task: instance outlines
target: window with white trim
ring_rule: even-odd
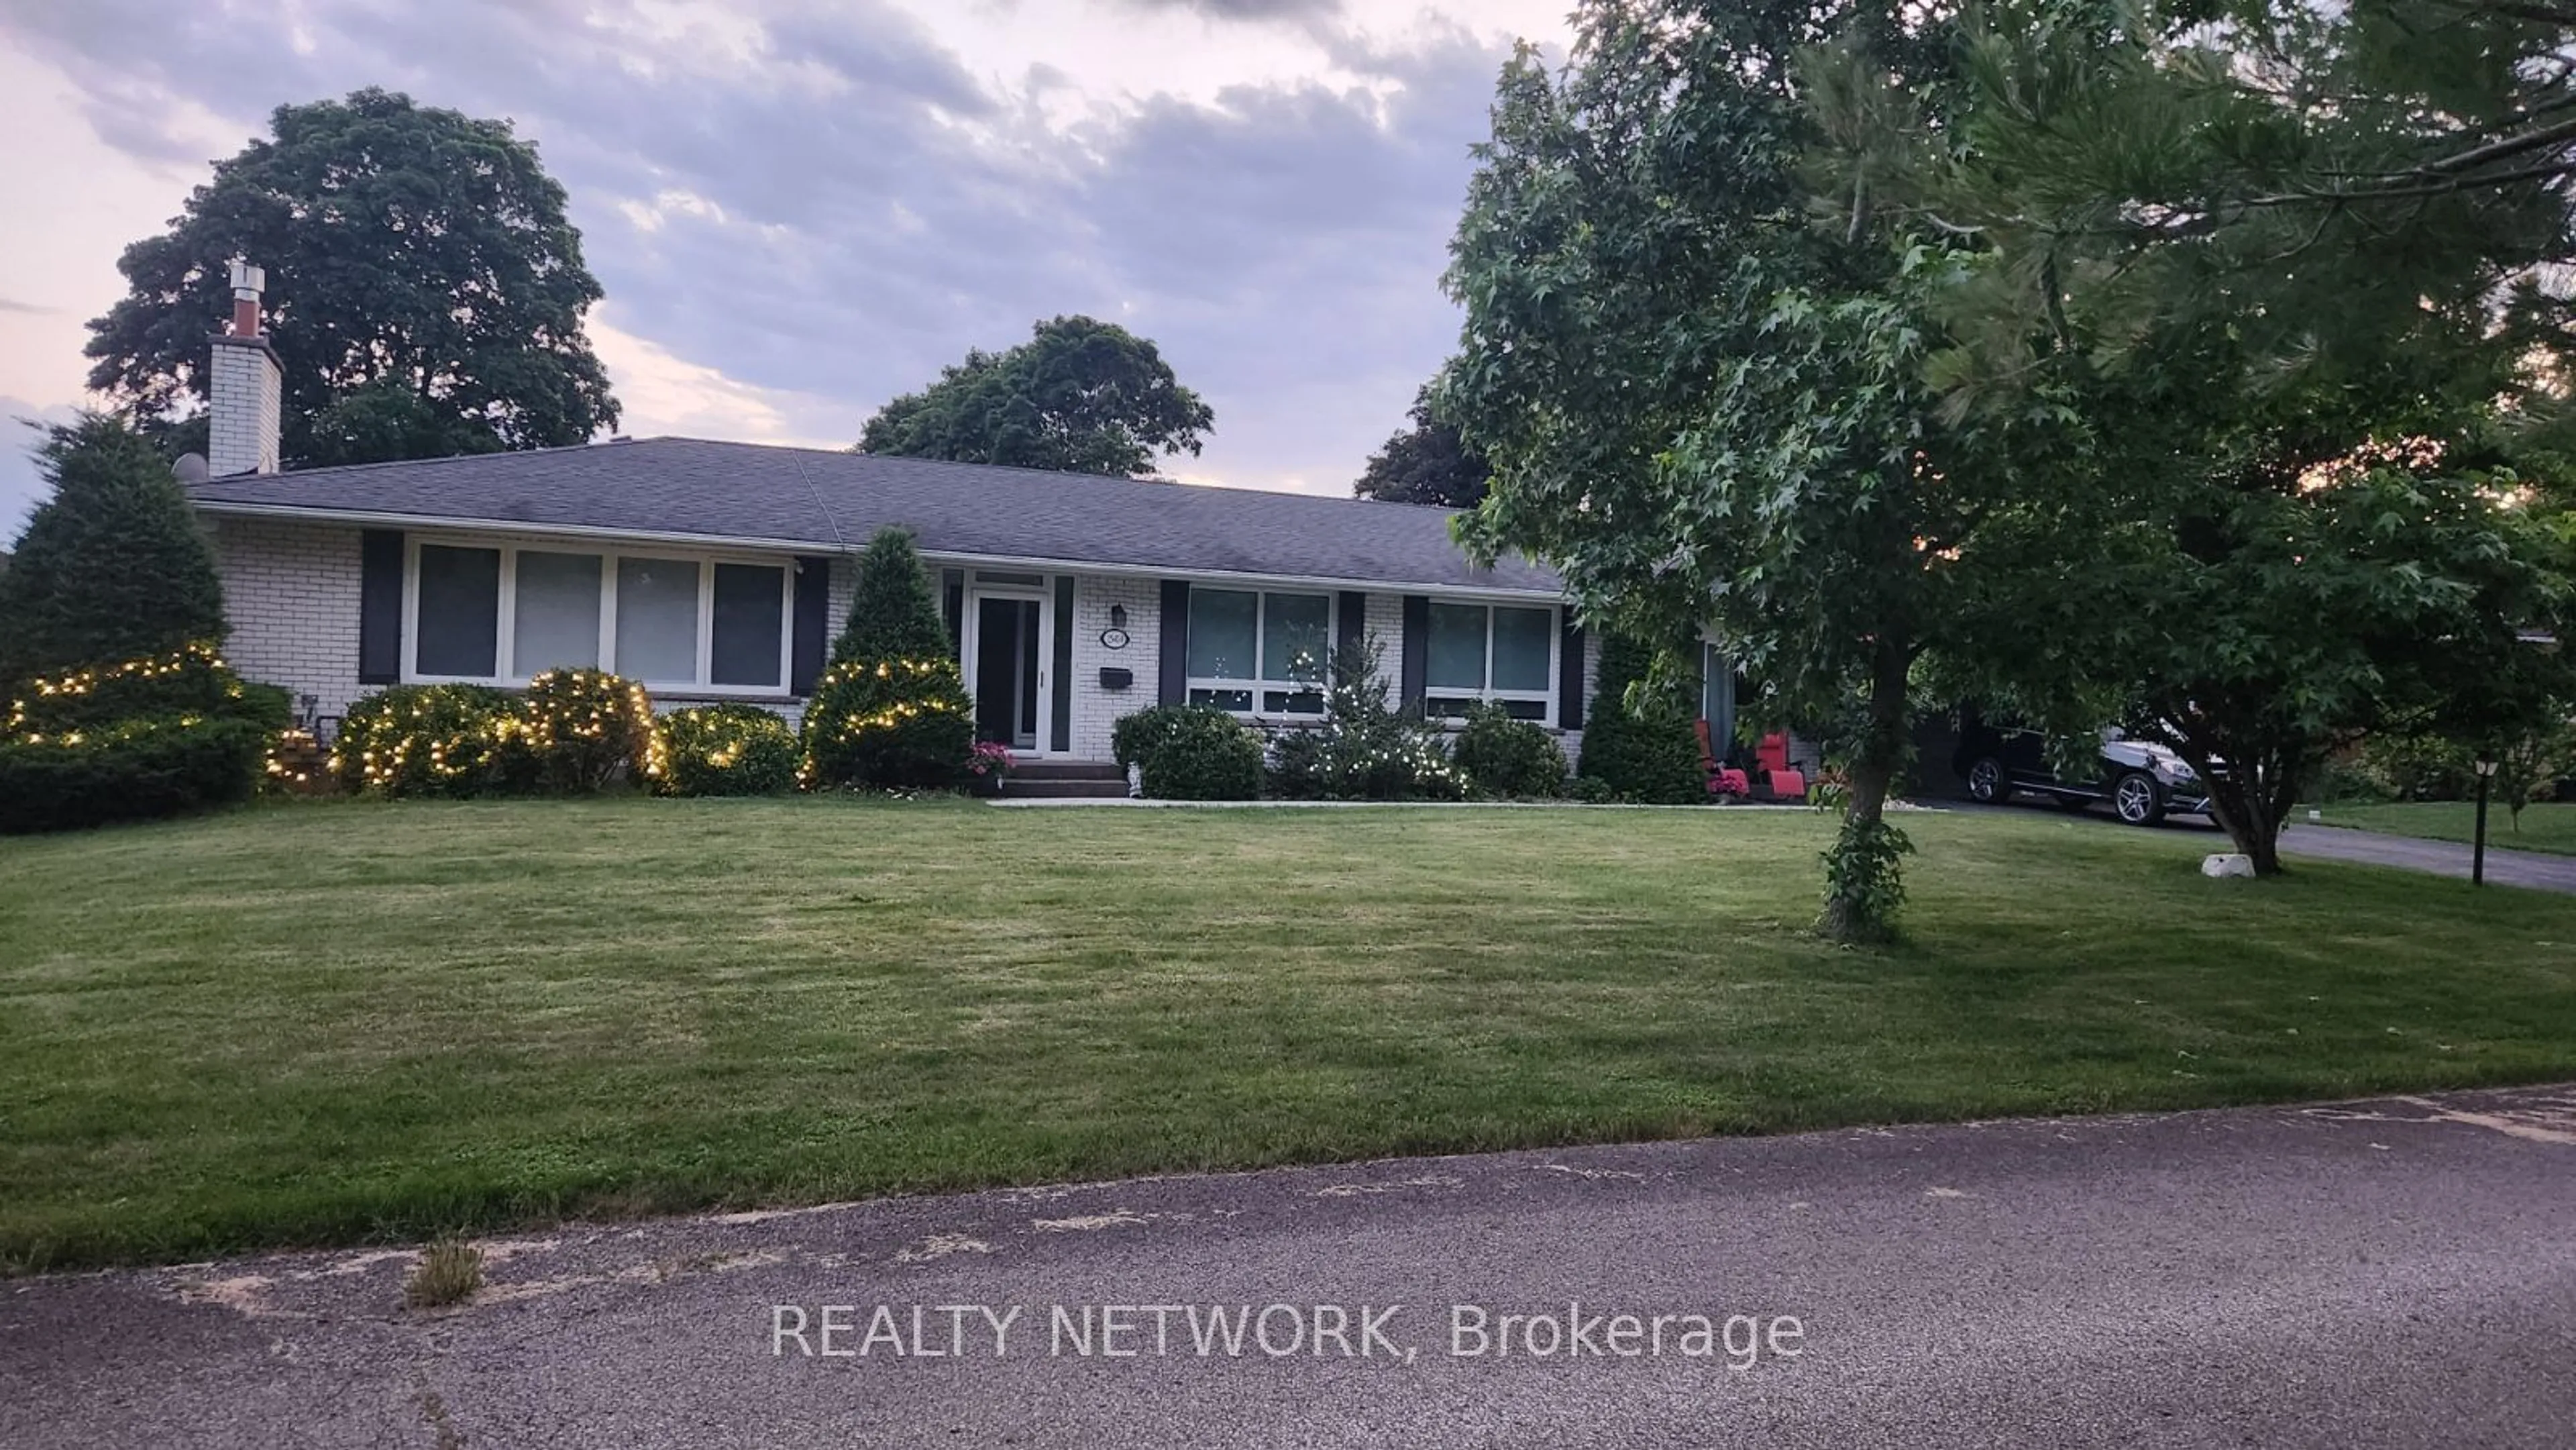
[[[770,695],[787,694],[794,574],[786,562],[670,553],[583,552],[555,545],[413,541],[409,579],[406,679],[523,685],[539,673],[562,668],[604,668],[659,690]]]
[[[1332,595],[1191,587],[1186,650],[1188,701],[1248,716],[1320,717],[1325,711],[1325,686],[1333,636],[1335,602]]]
[[[1543,722],[1554,718],[1559,633],[1555,609],[1434,601],[1429,604],[1425,650],[1425,713],[1436,719],[1461,718],[1471,702],[1497,703],[1514,718]]]

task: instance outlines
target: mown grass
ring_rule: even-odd
[[[2473,802],[2414,802],[2408,803],[2322,806],[2323,824],[2464,843],[2474,839],[2475,809]],[[2576,855],[2576,802],[2543,802],[2526,807],[2518,822],[2499,804],[2491,804],[2488,834],[2489,847]]]
[[[170,1259],[259,1246],[418,1238],[550,1219],[1432,1151],[2013,1114],[2185,1106],[2576,1077],[2576,900],[2324,863],[2267,884],[2203,880],[2197,835],[2099,829],[2043,814],[1916,816],[1909,941],[1885,952],[1836,951],[1808,935],[1825,821],[1802,813],[1581,811],[1002,811],[956,803],[641,801],[286,806],[185,823],[0,843],[0,1266]]]

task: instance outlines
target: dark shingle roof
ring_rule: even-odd
[[[905,525],[930,552],[1167,570],[1302,577],[1372,584],[1555,592],[1557,574],[1515,556],[1478,569],[1449,537],[1452,510],[1302,495],[1147,482],[982,465],[671,438],[567,448],[223,478],[190,486],[191,497],[218,511],[232,505],[487,523],[789,542],[828,549],[859,546],[881,526]]]

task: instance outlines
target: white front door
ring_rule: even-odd
[[[1051,724],[1054,681],[1051,659],[1055,607],[1051,593],[1043,587],[997,586],[979,582],[970,586],[965,596],[960,656],[965,682],[975,701],[976,739],[1000,742],[1019,754],[1044,754],[1043,743]]]

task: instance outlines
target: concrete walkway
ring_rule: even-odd
[[[2473,851],[2469,845],[2324,825],[2295,825],[2284,832],[2280,848],[2286,855],[2383,865],[2466,879],[2471,876]],[[2491,839],[2486,861],[2486,880],[2491,884],[2576,894],[2576,856],[2496,849]]]
[[[324,1254],[0,1283],[0,1445],[34,1447],[996,1446],[1425,1447],[1995,1446],[2566,1447],[2576,1417],[2576,1088],[2393,1099],[2316,1107],[1844,1132],[1165,1179],[559,1231],[488,1243],[489,1283],[474,1304],[434,1314],[400,1308],[406,1251]]]

